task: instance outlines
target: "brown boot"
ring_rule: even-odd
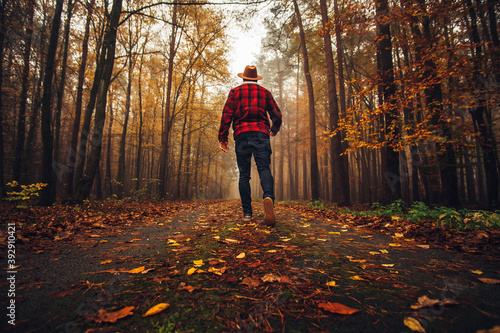
[[[272,199],[268,197],[263,200],[264,210],[265,211],[264,224],[268,226],[274,226],[276,222],[276,217],[274,211],[274,204]]]

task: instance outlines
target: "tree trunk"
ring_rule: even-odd
[[[111,196],[113,194],[113,190],[111,181],[112,177],[111,170],[112,143],[112,136],[113,112],[113,98],[111,93],[110,96],[110,100],[109,111],[110,115],[108,125],[107,148],[106,160],[105,183],[105,189],[107,196]]]
[[[27,96],[29,85],[30,61],[31,49],[33,30],[34,4],[35,6],[34,0],[27,1],[28,11],[28,20],[25,32],[25,37],[23,57],[23,64],[22,85],[21,89],[19,110],[17,128],[17,135],[15,155],[13,171],[13,179],[19,183],[21,182],[21,176],[23,168],[22,161],[24,146],[26,127],[26,118]],[[2,11],[2,17],[4,14],[2,9]]]
[[[56,180],[53,168],[53,134],[51,129],[52,113],[52,88],[55,60],[56,55],[63,4],[63,0],[57,0],[54,15],[49,43],[43,88],[41,116],[42,124],[41,128],[43,145],[42,181],[48,185],[42,189],[40,196],[40,204],[46,206],[52,205],[55,201],[56,197]]]
[[[467,0],[467,4],[469,7],[469,13],[471,21],[471,30],[472,42],[475,46],[474,50],[475,54],[474,65],[474,80],[479,88],[476,93],[479,97],[478,106],[470,111],[477,130],[480,134],[479,141],[482,150],[488,198],[487,205],[489,209],[496,209],[500,205],[499,198],[499,192],[498,188],[499,184],[498,164],[498,160],[490,123],[487,121],[488,117],[487,103],[482,92],[485,79],[482,77],[482,73],[480,61],[481,53],[480,39],[476,20],[477,20],[474,8],[471,1]]]
[[[176,52],[175,44],[176,40],[177,24],[177,0],[174,0],[172,19],[172,28],[169,53],[168,66],[168,72],[166,98],[166,103],[164,113],[164,119],[162,135],[159,178],[159,195],[161,199],[165,199],[166,195],[166,189],[167,183],[166,179],[167,175],[169,139],[170,129],[170,111],[171,97],[173,74],[174,59]]]
[[[87,63],[88,49],[88,42],[90,34],[90,27],[95,1],[96,0],[91,0],[90,4],[87,7],[87,17],[84,36],[82,43],[82,49],[81,60],[78,71],[77,95],[75,105],[75,115],[72,128],[70,148],[68,162],[68,170],[66,182],[67,184],[67,189],[66,193],[69,197],[73,196],[74,183],[75,169],[77,160],[78,136],[81,120],[81,116],[83,101],[83,87],[85,79],[85,72]]]
[[[125,171],[126,157],[126,141],[128,125],[129,118],[131,106],[131,96],[132,80],[133,70],[132,49],[130,49],[128,53],[128,79],[126,96],[124,120],[119,146],[118,172],[116,176],[118,188],[118,193],[119,198],[122,198],[124,194]]]
[[[94,129],[92,134],[91,149],[87,161],[85,173],[78,182],[75,195],[76,200],[81,201],[89,197],[94,179],[99,163],[102,146],[102,138],[107,98],[107,93],[111,79],[114,64],[115,56],[116,37],[119,20],[121,12],[122,0],[114,0],[112,10],[110,15],[108,27],[104,38],[101,59],[97,67],[102,67],[102,75],[98,75],[99,82],[97,91],[98,91],[96,102],[95,123]]]
[[[382,89],[382,99],[383,105],[378,106],[384,108],[385,119],[384,120],[384,140],[390,142],[399,140],[399,132],[397,120],[397,106],[394,99],[396,90],[394,75],[392,56],[392,46],[390,26],[386,17],[389,13],[388,0],[375,0],[376,8],[378,34],[377,43],[377,50],[380,56],[379,71],[379,84]],[[399,162],[399,153],[395,150],[393,146],[389,145],[385,148],[385,159],[382,161],[384,165],[382,169],[385,193],[384,201],[391,202],[401,197]]]
[[[335,68],[329,26],[328,10],[326,0],[320,0],[321,14],[322,15],[324,47],[328,82],[328,103],[330,132],[336,131],[339,119],[339,114],[338,99],[336,87]],[[349,205],[349,195],[348,172],[345,168],[345,164],[341,156],[343,151],[340,131],[330,136],[330,156],[332,183],[332,200],[338,202],[340,206]]]
[[[6,196],[5,184],[4,173],[4,147],[3,134],[4,136],[3,127],[3,112],[4,114],[3,105],[3,70],[4,56],[5,54],[4,49],[5,33],[6,29],[5,25],[6,21],[6,7],[9,0],[0,0],[0,199]]]
[[[309,66],[308,54],[303,26],[301,16],[297,2],[297,0],[293,0],[295,11],[295,15],[298,23],[304,67],[304,73],[308,92],[309,108],[309,124],[310,146],[310,159],[311,191],[311,200],[319,200],[319,172],[316,137],[316,121],[315,108],[314,89]]]
[[[61,66],[61,72],[59,86],[57,92],[57,101],[55,110],[54,131],[55,140],[54,143],[54,165],[58,165],[57,176],[57,180],[61,182],[64,173],[66,172],[65,165],[59,163],[60,141],[61,117],[65,86],[67,66],[70,31],[71,21],[73,13],[74,4],[75,4],[74,0],[68,0],[67,16],[65,24],[63,38],[64,38],[63,51],[63,56]]]

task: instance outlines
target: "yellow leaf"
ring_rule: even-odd
[[[112,262],[112,260],[104,260],[106,261],[102,261],[100,264],[102,265],[107,264]]]
[[[384,249],[380,249],[379,251],[384,254],[387,254],[388,252],[388,251]]]
[[[193,260],[194,265],[197,267],[199,267],[203,265],[203,260]]]
[[[237,259],[241,259],[245,257],[245,253],[243,252],[241,253],[237,256],[236,257]]]
[[[166,309],[169,305],[168,303],[159,303],[148,310],[143,316],[144,317],[150,316],[161,312]]]
[[[265,252],[271,253],[275,253],[278,251],[274,250],[269,250]]]
[[[395,233],[395,236],[393,237],[400,238],[404,237],[405,236],[401,233]]]
[[[363,281],[366,281],[366,279],[360,278],[362,277],[355,275],[357,276],[353,276],[349,278],[352,280]]]
[[[395,264],[382,264],[383,267],[390,267],[388,268],[393,267],[394,267]]]
[[[187,273],[189,275],[191,275],[195,273],[196,272],[196,268],[193,267],[189,269]]]
[[[380,255],[381,253],[377,251],[370,251],[369,254],[374,255]]]
[[[159,226],[163,226],[165,224],[161,223],[158,223]]]
[[[325,242],[328,240],[326,239],[321,239],[319,238],[316,240]]]
[[[334,281],[330,281],[325,284],[328,286],[336,286],[336,282]]]
[[[389,246],[396,247],[402,246],[400,245],[402,244],[393,243],[389,243]]]
[[[419,321],[414,318],[410,317],[405,317],[404,320],[404,324],[413,331],[426,333],[424,332],[426,332],[424,328],[421,325]]]
[[[286,239],[281,239],[281,241],[286,242],[290,241],[292,238],[284,238]]]
[[[141,267],[136,268],[129,271],[128,272],[128,273],[133,274],[141,273],[141,272],[145,270],[145,266],[141,266]]]
[[[480,270],[471,270],[471,274],[472,273],[479,275],[481,275],[484,273]]]
[[[329,234],[336,235],[340,235],[340,232],[329,232]]]
[[[100,240],[100,243],[106,243],[109,241],[102,239],[104,240]]]

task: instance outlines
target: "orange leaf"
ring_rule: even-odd
[[[486,284],[492,284],[492,285],[496,284],[500,284],[500,280],[496,279],[488,278],[477,278],[481,281]]]
[[[141,267],[136,268],[129,271],[127,272],[131,274],[136,274],[141,272],[145,270],[145,266],[141,266]]]
[[[347,315],[353,314],[359,311],[358,309],[351,308],[342,304],[334,302],[335,303],[328,302],[326,303],[319,303],[318,306],[319,307],[323,309],[332,313]]]
[[[168,303],[159,303],[148,310],[143,316],[144,317],[150,316],[158,313],[161,312],[166,309],[169,305]]]
[[[94,319],[95,322],[100,323],[105,322],[110,323],[114,323],[119,319],[126,317],[133,314],[134,306],[128,306],[118,311],[112,312],[107,312],[106,310],[102,309],[98,311]]]

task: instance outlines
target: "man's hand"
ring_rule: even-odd
[[[272,137],[276,136],[277,133],[276,133],[272,131],[270,131],[270,136]]]
[[[227,153],[229,149],[228,144],[228,142],[220,142],[220,148],[223,152]]]

